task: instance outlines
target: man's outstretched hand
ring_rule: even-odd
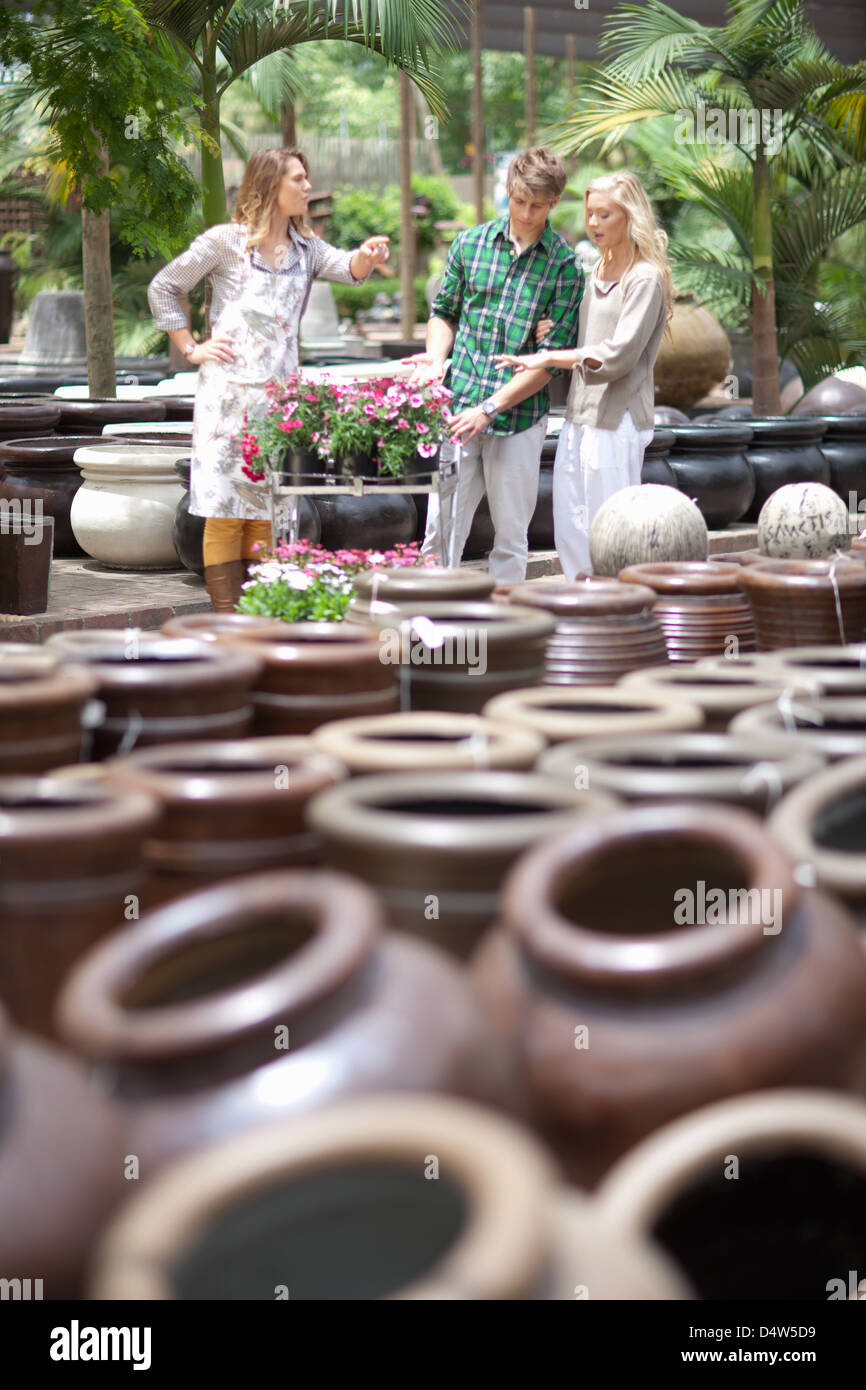
[[[434,357],[430,353],[424,352],[401,359],[401,365],[407,365],[412,364],[414,369],[408,380],[409,386],[422,386],[441,382],[445,375],[447,368],[447,362]]]

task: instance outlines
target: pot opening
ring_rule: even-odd
[[[193,664],[201,665],[205,658],[199,653],[184,652],[180,653],[151,650],[144,647],[135,656],[125,655],[121,652],[111,652],[104,654],[95,649],[92,660],[101,665],[111,665],[124,666],[132,664],[136,666],[174,664],[172,665]],[[84,655],[88,655],[85,650]]]
[[[659,707],[654,705],[598,704],[581,701],[578,697],[571,701],[552,702],[548,704],[543,703],[529,707],[546,710],[555,714],[563,712],[584,715],[601,715],[616,716],[628,714],[646,714],[659,712]]]
[[[762,906],[758,889],[746,898],[751,867],[732,850],[722,845],[713,845],[685,831],[628,842],[619,839],[599,846],[588,860],[563,881],[554,904],[561,916],[576,926],[607,935],[643,936],[724,923],[729,912],[732,919],[749,920],[748,913],[759,913]],[[722,890],[724,905],[719,897],[713,890]]]
[[[782,1156],[719,1154],[718,1164],[693,1182],[666,1211],[652,1232],[682,1266],[701,1299],[792,1300],[847,1299],[850,1271],[856,1271],[853,1283],[866,1276],[866,1178],[848,1165],[803,1150],[793,1149]],[[732,1179],[734,1159],[738,1161],[738,1177]]]
[[[697,769],[748,768],[754,765],[755,759],[728,755],[724,752],[703,755],[663,750],[655,754],[649,751],[635,754],[623,753],[606,755],[603,761],[625,767],[650,767],[662,770],[675,769]]]
[[[168,948],[160,959],[148,965],[117,1002],[130,1011],[161,1008],[193,1001],[247,984],[285,962],[290,956],[311,942],[317,930],[312,915],[288,908],[284,912],[250,923],[238,922],[227,934],[187,943],[174,949]]]
[[[243,775],[269,774],[274,777],[275,767],[286,766],[290,775],[300,764],[263,758],[254,760],[243,759],[207,762],[199,762],[191,758],[187,760],[179,758],[168,762],[148,765],[144,770],[157,774],[174,773],[205,777],[236,774]]]
[[[826,849],[861,855],[866,854],[866,787],[833,801],[816,819],[812,828],[812,835],[815,843]]]
[[[407,731],[369,733],[363,736],[366,741],[368,739],[375,742],[420,743],[438,743],[451,745],[466,741],[466,735],[429,732]]]
[[[494,817],[498,818],[550,813],[564,808],[555,805],[549,805],[531,802],[485,799],[482,795],[462,799],[444,794],[440,797],[393,798],[376,804],[376,809],[405,814],[422,816],[472,818]]]
[[[384,1298],[429,1275],[459,1236],[467,1220],[467,1201],[460,1187],[446,1176],[430,1182],[425,1176],[425,1159],[421,1150],[412,1166],[384,1159],[377,1161],[356,1160],[282,1181],[239,1201],[213,1218],[195,1246],[185,1253],[173,1271],[173,1296],[180,1300],[273,1300],[281,1294],[293,1300],[372,1300]]]
[[[795,666],[810,671],[816,671],[820,680],[820,671],[825,668],[830,669],[854,670],[862,672],[866,678],[866,663],[863,659],[852,656],[846,656],[841,650],[838,656],[823,656],[817,661],[813,661],[807,658],[801,660],[794,656],[787,656],[784,663],[788,666]]]

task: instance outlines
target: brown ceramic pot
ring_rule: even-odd
[[[360,777],[322,794],[309,805],[308,818],[323,839],[325,862],[366,880],[382,894],[392,926],[434,941],[464,959],[496,916],[500,886],[507,869],[528,846],[577,819],[598,814],[617,804],[604,794],[582,792],[539,774],[503,772],[426,772]]]
[[[484,709],[484,714],[539,733],[551,743],[621,733],[625,735],[666,730],[698,729],[703,723],[703,715],[698,706],[651,691],[631,692],[621,687],[563,687],[542,687],[510,692],[491,701]]]
[[[40,504],[44,515],[54,517],[54,558],[80,556],[84,554],[72,532],[70,517],[72,501],[82,482],[81,472],[72,460],[76,449],[94,441],[92,436],[65,436],[50,435],[0,441],[0,476],[5,471],[5,477],[0,487],[0,498]]]
[[[216,635],[218,649],[250,652],[261,664],[261,673],[253,687],[254,731],[257,735],[303,735],[331,720],[394,712],[398,707],[396,667],[383,660],[379,639],[363,626],[341,622],[303,623],[279,623],[278,628],[237,633],[220,629]]]
[[[10,440],[43,436],[55,428],[61,417],[60,403],[53,398],[25,397],[0,399],[0,440]]]
[[[866,643],[841,646],[822,646],[780,649],[764,656],[767,663],[774,663],[797,680],[803,679],[818,683],[825,695],[833,697],[847,697],[866,696]]]
[[[73,1060],[53,1047],[13,1030],[4,1011],[0,1008],[0,1279],[22,1281],[18,1291],[4,1292],[3,1297],[36,1300],[84,1298],[86,1273],[93,1247],[109,1215],[130,1185],[123,1180],[125,1149],[116,1113]]]
[[[190,639],[201,641],[216,641],[219,634],[233,634],[239,636],[250,636],[261,633],[282,634],[287,626],[279,620],[252,615],[210,611],[173,617],[162,626],[162,633],[165,637]]]
[[[713,563],[720,563],[740,565],[752,564],[765,558],[759,548],[753,548],[735,551],[723,551],[712,554],[710,558]]]
[[[114,934],[83,960],[67,980],[57,1015],[68,1045],[107,1072],[117,1104],[123,1109],[130,1152],[139,1155],[142,1177],[148,1177],[169,1157],[259,1124],[302,1113],[337,1098],[382,1090],[447,1092],[509,1107],[511,1079],[506,1056],[495,1047],[466,981],[455,965],[428,945],[384,932],[380,903],[364,885],[329,872],[295,870],[256,875],[189,896],[144,917],[132,928]]]
[[[58,397],[56,403],[59,409],[59,417],[56,429],[58,434],[79,434],[101,435],[104,425],[133,422],[154,422],[166,419],[166,408],[161,399],[157,397],[136,401],[111,398],[66,399]]]
[[[722,1101],[680,1118],[644,1140],[611,1170],[598,1192],[598,1202],[613,1242],[659,1241],[703,1299],[747,1301],[836,1301],[863,1298],[866,1291],[862,1261],[866,1199],[866,1107],[861,1100],[815,1089],[790,1088]],[[809,1324],[809,1315],[798,1313],[797,1322]]]
[[[551,613],[556,621],[556,630],[547,643],[545,683],[555,685],[598,685],[615,683],[620,676],[632,670],[666,661],[665,637],[652,609],[656,596],[652,589],[635,585],[625,585],[616,580],[598,578],[590,581],[539,585],[529,584],[514,586],[508,597],[510,602],[526,607],[536,607]]]
[[[718,654],[753,650],[755,646],[755,630],[750,607],[743,591],[740,566],[722,564],[715,560],[687,563],[654,563],[629,566],[618,574],[621,581],[652,587],[657,595],[654,611],[665,634],[669,660],[673,662],[690,661]]]
[[[96,683],[85,669],[69,666],[61,670],[51,654],[34,648],[31,654],[0,661],[0,774],[43,772],[60,765],[75,761],[81,756],[84,737],[81,717],[87,701],[95,691]]]
[[[279,750],[259,748],[257,740],[167,745],[143,750],[103,765],[108,783],[150,795],[160,808],[160,817],[143,850],[149,876],[143,904],[148,909],[229,878],[268,869],[315,865],[320,859],[319,839],[304,823],[304,809],[310,798],[345,777],[344,769],[302,739],[284,739]]]
[[[841,645],[862,641],[866,632],[866,568],[857,561],[833,558],[829,560],[764,560],[742,570],[742,584],[752,607],[759,651],[792,646]]]
[[[263,666],[251,651],[224,648],[211,644],[182,640],[142,641],[134,635],[122,641],[82,642],[75,657],[96,680],[98,698],[104,707],[104,715],[93,729],[91,755],[95,761],[134,748],[159,744],[242,736],[249,731],[252,720],[251,690]]]
[[[453,769],[457,770],[488,769],[527,770],[532,767],[545,745],[540,735],[476,715],[415,711],[363,719],[335,721],[321,727],[311,736],[317,747],[343,764],[354,774]]]
[[[789,861],[756,818],[735,808],[683,802],[623,809],[536,846],[515,867],[503,889],[503,926],[482,943],[471,972],[505,1044],[517,1051],[535,1125],[557,1150],[574,1180],[593,1183],[627,1148],[668,1120],[706,1102],[737,1093],[790,1083],[856,1089],[866,1082],[866,958],[852,920],[833,900],[799,887]],[[719,899],[729,921],[716,924]]]
[[[377,603],[394,604],[437,602],[485,601],[493,591],[494,583],[487,571],[464,568],[419,567],[408,566],[363,572],[355,580],[355,593],[348,616],[355,621],[369,620],[372,606]]]
[[[724,733],[703,731],[598,738],[559,744],[540,757],[537,770],[562,778],[574,786],[581,785],[610,793],[627,802],[699,800],[723,801],[765,816],[785,792],[824,766],[822,758],[797,751],[769,756],[759,741]]]
[[[51,1037],[53,1005],[59,986],[70,967],[98,938],[137,914],[145,876],[142,858],[144,840],[156,823],[157,807],[146,795],[113,789],[24,777],[2,779],[0,792],[0,996],[19,1026]]]
[[[647,690],[670,695],[673,699],[697,705],[703,712],[706,732],[726,730],[734,717],[745,709],[777,701],[780,695],[790,691],[801,698],[821,695],[821,686],[815,681],[810,682],[805,674],[797,676],[792,672],[767,673],[762,681],[757,681],[738,671],[738,661],[721,659],[712,670],[700,670],[701,663],[684,663],[647,669],[627,676],[620,682],[620,688],[632,694]]]
[[[101,1248],[91,1294],[96,1299],[256,1300],[370,1300],[479,1301],[689,1298],[689,1289],[647,1242],[610,1244],[596,1221],[593,1203],[560,1183],[544,1150],[523,1130],[490,1112],[457,1101],[419,1096],[384,1096],[346,1102],[210,1148],[174,1165],[135,1201],[112,1227]],[[219,1253],[228,1241],[233,1255],[228,1261]]]
[[[775,810],[768,828],[798,865],[801,878],[844,901],[862,926],[866,928],[866,756],[845,759],[811,776],[788,793]]]
[[[774,705],[762,705],[744,712],[732,721],[729,731],[761,740],[768,752],[779,752],[795,748],[818,755],[829,761],[861,755],[866,745],[866,698],[844,698],[792,699]]]

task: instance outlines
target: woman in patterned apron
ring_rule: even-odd
[[[342,252],[312,234],[307,215],[311,186],[307,160],[298,149],[267,148],[256,152],[249,162],[237,197],[234,221],[209,228],[155,276],[149,287],[149,304],[157,324],[199,369],[193,425],[190,512],[207,518],[204,534],[204,574],[215,611],[234,611],[244,578],[244,560],[252,557],[255,544],[270,541],[267,504],[250,502],[236,486],[243,483],[241,445],[245,416],[259,413],[266,404],[266,384],[298,370],[298,329],[315,277],[351,285],[367,280],[375,264],[388,260],[388,237],[372,236],[355,252]],[[198,344],[191,336],[180,299],[207,275],[212,280],[211,338]]]

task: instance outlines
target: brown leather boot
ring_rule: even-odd
[[[245,580],[244,564],[240,559],[204,567],[204,576],[207,589],[214,611],[220,613],[233,613],[241,593],[241,587]]]

